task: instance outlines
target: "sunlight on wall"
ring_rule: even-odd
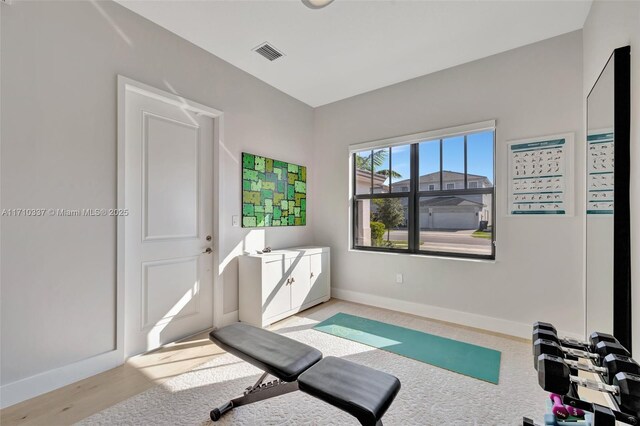
[[[133,47],[133,43],[129,37],[125,33],[115,22],[100,5],[98,1],[94,0],[90,0],[90,2],[96,9],[114,29],[127,44],[131,47]]]
[[[220,275],[231,261],[237,257],[246,253],[255,253],[256,250],[261,250],[265,247],[266,241],[265,229],[250,230],[245,236],[242,241],[238,242],[235,246],[219,264]]]
[[[190,107],[188,103],[166,79],[163,80],[165,85],[169,90],[172,93],[177,97],[182,104],[182,111],[188,120],[195,126],[199,127],[199,124],[197,120],[193,118],[192,114],[195,114],[197,116],[201,114],[194,112],[190,112]]]
[[[264,229],[260,229],[256,230],[251,230],[244,238],[244,252],[253,253],[258,250],[263,250],[266,245],[266,235]]]

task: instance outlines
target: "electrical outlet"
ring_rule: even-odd
[[[396,283],[401,284],[403,283],[403,274],[401,273],[397,273],[396,276]]]
[[[238,227],[239,225],[239,216],[237,215],[233,215],[232,218],[232,226],[234,227]]]

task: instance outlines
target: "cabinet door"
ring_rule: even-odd
[[[291,308],[294,309],[299,307],[312,299],[308,299],[310,284],[310,269],[309,256],[300,256],[289,260],[289,276],[291,277],[292,281],[289,286],[291,290]]]
[[[263,318],[269,318],[278,315],[291,309],[290,287],[287,283],[288,276],[285,272],[285,267],[288,261],[276,261],[264,263],[262,267],[262,278],[263,282],[262,295],[262,302]]]
[[[310,260],[310,280],[309,301],[314,300],[329,296],[330,278],[329,265],[329,256],[325,253],[321,254],[314,254],[309,256]]]

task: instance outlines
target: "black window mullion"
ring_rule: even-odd
[[[358,225],[357,220],[357,197],[356,199],[357,189],[356,187],[357,183],[357,162],[356,158],[358,154],[353,152],[353,170],[352,183],[353,187],[352,200],[352,248],[356,248],[357,228]]]
[[[464,135],[464,188],[468,190],[468,178],[467,159],[467,135]]]
[[[370,178],[371,182],[369,194],[373,194],[373,186],[374,178],[373,180],[374,170],[374,151],[372,148],[370,156]]]
[[[440,156],[440,182],[439,189],[443,191],[443,139],[440,139],[439,142],[440,148],[439,152]]]
[[[389,181],[388,190],[390,192],[392,192],[392,180],[391,176],[392,170],[392,162],[391,147],[389,147],[388,150],[389,161],[388,166],[388,177]]]
[[[412,144],[410,147],[410,188],[408,210],[409,253],[410,252],[414,253],[418,251],[419,243],[419,205],[416,195],[419,189],[419,144]]]

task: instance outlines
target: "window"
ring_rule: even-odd
[[[451,135],[454,129],[445,130],[442,137],[422,134],[392,139],[393,145],[383,147],[384,141],[368,143],[372,148],[358,149],[353,148],[353,202],[352,206],[353,240],[352,244],[355,249],[491,259],[495,259],[494,240],[494,130],[493,121],[478,124],[478,129],[461,126],[469,130]]]

